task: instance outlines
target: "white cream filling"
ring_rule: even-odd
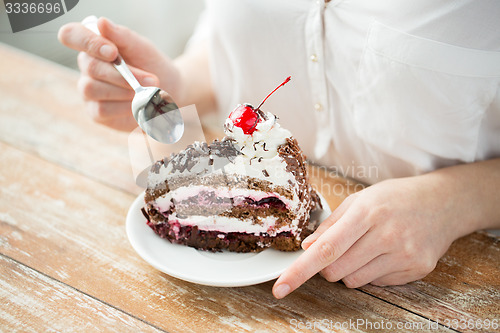
[[[154,200],[153,205],[159,212],[167,212],[172,206],[172,202],[170,193],[167,193],[159,197]]]
[[[251,220],[242,220],[238,218],[219,216],[190,216],[185,219],[179,219],[174,212],[168,217],[169,222],[177,222],[182,226],[197,226],[199,230],[214,231],[218,231],[226,233],[233,232],[240,232],[258,235],[261,233],[268,233],[271,237],[281,232],[289,231],[295,235],[297,231],[296,228],[288,226],[284,226],[278,229],[274,229],[277,219],[276,217],[271,216],[261,219],[262,225],[257,224],[253,224]]]

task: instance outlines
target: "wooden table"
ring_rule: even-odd
[[[404,286],[349,289],[340,283],[328,283],[318,275],[283,300],[275,300],[271,294],[272,281],[249,287],[221,288],[196,285],[173,278],[154,269],[136,254],[127,240],[124,223],[128,208],[141,190],[133,181],[127,149],[128,134],[115,132],[91,122],[83,112],[83,104],[76,91],[76,72],[10,48],[0,45],[0,303],[0,331],[41,332],[49,331],[178,332],[395,331],[500,331],[500,244],[498,239],[485,233],[474,233],[455,242],[433,272],[424,279]],[[342,186],[341,195],[326,197],[334,208],[355,188],[349,182],[326,173],[315,172],[313,179],[316,186]]]

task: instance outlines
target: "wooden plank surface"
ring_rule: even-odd
[[[141,190],[133,181],[128,154],[128,134],[115,132],[91,122],[82,111],[83,105],[75,89],[77,74],[55,65],[0,46],[0,141],[8,144],[0,144],[0,245],[1,253],[58,281],[158,327],[171,331],[226,330],[252,331],[256,329],[275,331],[294,329],[289,321],[293,319],[312,322],[327,319],[334,322],[352,318],[363,318],[378,321],[427,323],[426,318],[441,322],[446,320],[499,318],[499,240],[477,233],[454,243],[434,272],[425,279],[405,286],[379,288],[367,285],[360,291],[347,289],[340,283],[331,284],[316,276],[285,300],[277,301],[270,295],[271,283],[245,288],[215,288],[192,285],[159,273],[145,263],[133,251],[126,240],[123,222],[128,206]],[[312,181],[318,189],[330,187],[325,196],[333,208],[357,188],[355,183],[339,178],[325,170],[312,168]],[[218,323],[209,322],[218,317]],[[327,331],[325,324],[319,330]]]
[[[101,331],[122,333],[123,332],[162,332],[150,325],[66,285],[1,255],[0,256],[0,304],[0,331],[11,332],[91,332]]]
[[[440,261],[434,271],[422,280],[404,286],[380,287],[368,285],[360,289],[370,294],[391,302],[420,315],[464,332],[495,331],[491,328],[481,327],[480,323],[485,323],[496,320],[498,331],[500,331],[500,277],[499,273],[500,257],[500,240],[492,235],[484,233],[475,233],[467,237],[464,237],[456,241]]]
[[[77,72],[0,44],[0,120],[0,140],[43,157],[89,177],[133,193],[138,193],[142,190],[136,186],[132,175],[128,153],[128,133],[114,131],[92,122],[84,111],[83,102],[76,90]]]

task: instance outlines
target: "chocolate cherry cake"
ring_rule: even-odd
[[[211,143],[195,142],[182,151],[155,163],[149,174],[143,212],[149,225],[155,233],[173,243],[186,245],[199,249],[214,251],[226,250],[238,252],[257,252],[269,247],[284,251],[299,250],[301,241],[314,230],[317,221],[309,221],[312,209],[321,208],[319,197],[308,181],[308,177],[305,158],[298,144],[289,131],[281,127],[272,113],[260,111],[260,107],[271,94],[256,109],[248,104],[240,105],[230,114],[224,125],[225,138]]]

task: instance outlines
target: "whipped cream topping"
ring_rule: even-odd
[[[236,141],[236,145],[240,148],[240,152],[245,156],[249,158],[272,158],[278,155],[277,149],[280,145],[285,143],[287,138],[289,138],[293,135],[289,131],[281,127],[277,121],[278,118],[273,114],[269,112],[265,113],[259,110],[257,112],[259,120],[252,134],[245,134],[242,128],[235,126],[230,118],[227,119],[224,126],[224,131],[227,136],[232,138]]]

